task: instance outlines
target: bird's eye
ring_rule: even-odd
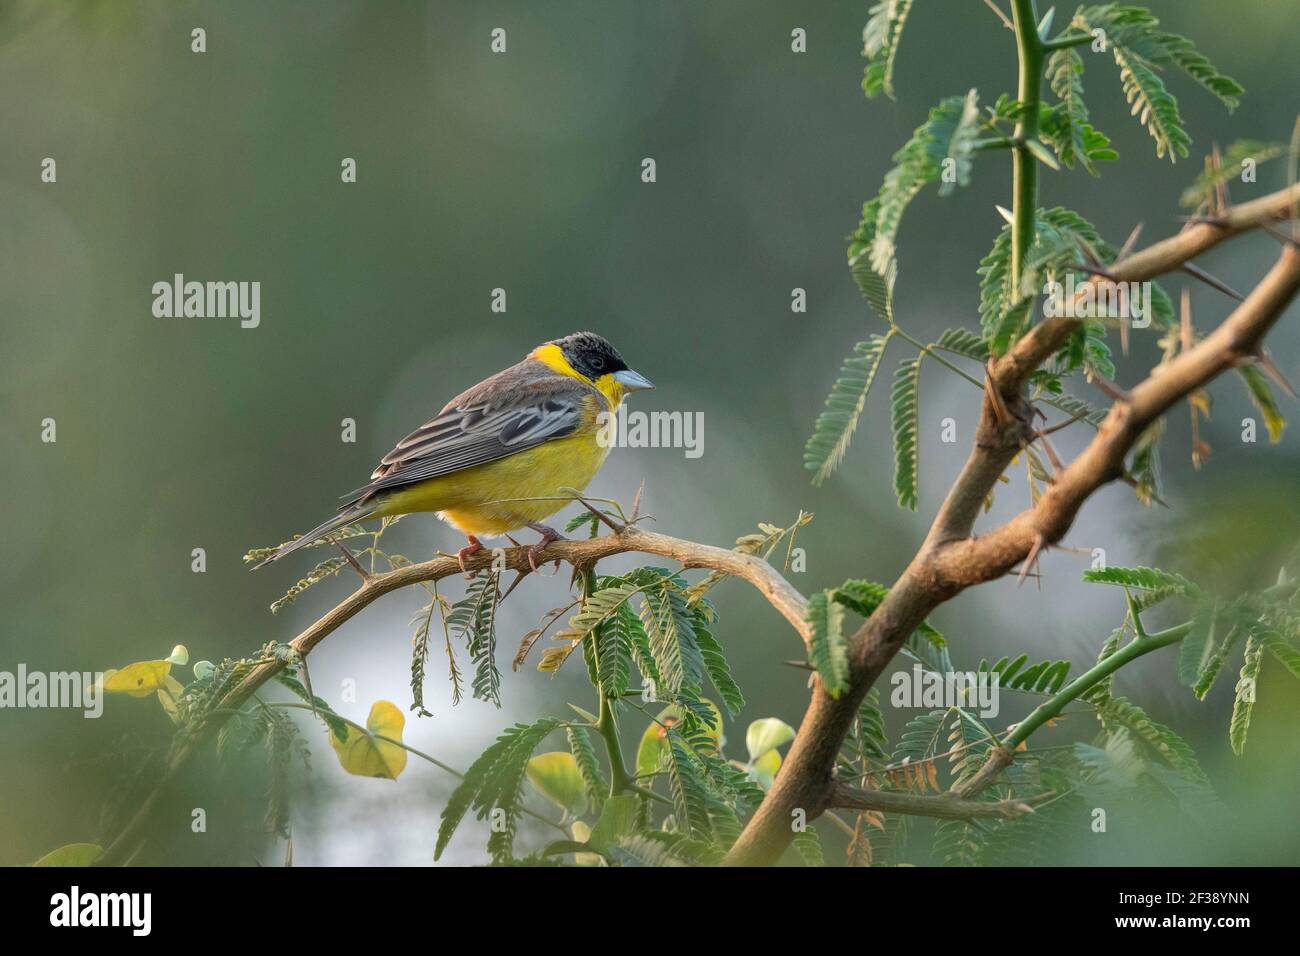
[[[595,371],[602,372],[606,366],[606,361],[602,356],[598,356],[593,359],[593,367]]]

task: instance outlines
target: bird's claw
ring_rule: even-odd
[[[456,555],[461,572],[468,576],[470,573],[467,569],[465,564],[466,558],[485,549],[482,544],[475,536],[468,536],[469,543],[466,547],[459,549]]]
[[[527,554],[530,567],[533,572],[539,571],[537,559],[549,544],[555,541],[567,540],[565,536],[549,526],[531,523],[527,526],[543,535],[541,539],[529,548]],[[556,563],[558,569],[560,563],[557,558]]]

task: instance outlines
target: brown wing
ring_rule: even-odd
[[[381,461],[372,474],[373,482],[345,496],[347,505],[370,497],[379,492],[416,483],[512,455],[574,432],[593,408],[604,407],[599,391],[581,382],[555,373],[539,362],[527,360],[496,374],[451,400],[437,416],[405,437]]]

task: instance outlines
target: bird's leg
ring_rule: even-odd
[[[468,574],[465,563],[466,558],[484,549],[482,543],[473,535],[467,535],[468,545],[457,552],[456,556],[462,573]]]
[[[553,541],[566,540],[565,536],[549,526],[529,521],[526,526],[542,535],[541,540],[528,549],[528,558],[530,566],[535,573],[538,569],[536,558]],[[557,569],[560,561],[556,559]]]

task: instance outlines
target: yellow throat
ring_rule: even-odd
[[[624,386],[611,374],[605,374],[594,380],[577,371],[568,361],[559,346],[552,344],[546,344],[536,347],[527,357],[540,362],[556,372],[578,380],[594,387],[605,397],[611,411],[617,410],[627,392]]]

